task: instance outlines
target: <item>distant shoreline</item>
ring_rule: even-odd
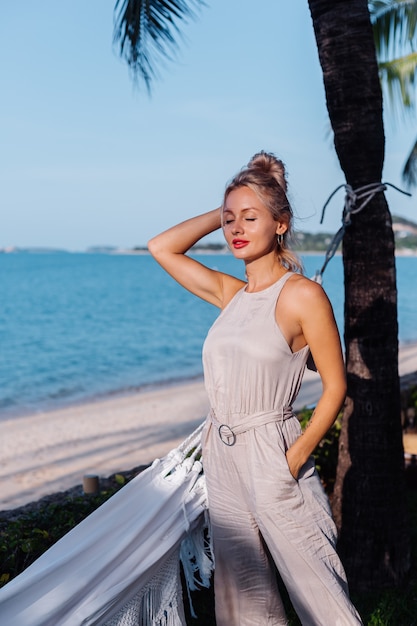
[[[135,255],[149,254],[147,246],[142,244],[129,248],[123,248],[118,245],[91,245],[84,250],[75,250],[59,249],[51,247],[21,247],[14,245],[0,247],[0,253],[9,254],[40,254],[73,253]],[[395,239],[396,256],[405,256],[412,257],[417,256],[417,223],[397,215],[392,215],[392,227]],[[298,244],[293,246],[293,251],[299,255],[325,255],[332,243],[335,236],[333,232],[312,232],[296,230],[294,240]],[[198,254],[232,254],[223,239],[211,242],[205,238],[191,248],[190,252]],[[340,246],[336,254],[341,254]]]
[[[146,247],[129,248],[105,247],[88,248],[84,250],[72,250],[48,248],[25,248],[11,247],[9,248],[0,248],[0,256],[5,255],[30,255],[81,254],[92,255],[96,254],[117,256],[118,255],[145,255],[149,256],[149,252]],[[206,246],[202,245],[196,245],[190,249],[189,254],[202,255],[232,255],[231,251],[225,245],[219,244],[214,246],[210,245]],[[328,250],[326,249],[298,249],[294,247],[292,249],[298,256],[325,256]],[[417,257],[417,247],[409,248],[404,248],[400,247],[395,249],[395,257]],[[339,249],[335,252],[335,256],[341,256],[343,252]]]
[[[216,255],[224,255],[222,254],[233,255],[226,246],[218,249],[207,248],[203,247],[193,247],[189,252],[193,254]],[[291,249],[299,256],[305,255],[306,256],[325,256],[327,251],[328,250],[305,250]],[[140,249],[124,250],[122,249],[113,251],[111,254],[126,254],[149,255],[148,249]],[[417,257],[417,248],[415,249],[395,249],[395,256]],[[335,254],[335,256],[342,256],[341,250],[338,250]]]

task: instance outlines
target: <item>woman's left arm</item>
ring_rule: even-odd
[[[302,280],[297,286],[297,298],[295,298],[300,326],[306,342],[309,346],[322,382],[322,393],[307,427],[303,433],[287,452],[287,459],[292,475],[297,478],[300,470],[334,422],[344,401],[346,393],[346,383],[345,368],[340,339],[331,305],[321,286],[309,280]]]

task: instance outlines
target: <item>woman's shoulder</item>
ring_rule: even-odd
[[[293,286],[298,289],[310,290],[313,292],[323,292],[323,289],[321,285],[313,279],[308,278],[303,274],[297,272],[293,272],[289,279],[288,284]]]
[[[301,307],[307,307],[320,302],[327,302],[328,300],[327,296],[321,285],[315,281],[299,273],[294,273],[287,282],[286,291],[289,298],[297,305]]]

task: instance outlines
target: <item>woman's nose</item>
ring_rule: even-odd
[[[232,230],[233,234],[239,233],[242,232],[242,228],[241,221],[237,219],[235,219],[233,223],[233,227]]]

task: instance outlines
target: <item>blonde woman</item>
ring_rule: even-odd
[[[288,248],[292,225],[292,211],[288,200],[284,164],[272,154],[262,152],[255,155],[227,186],[222,207],[183,222],[149,241],[149,250],[161,266],[186,289],[220,309],[221,313],[210,330],[203,347],[204,377],[211,408],[203,434],[203,461],[207,485],[215,558],[215,605],[217,626],[259,626],[288,624],[277,586],[274,565],[278,568],[302,625],[347,626],[363,623],[349,599],[345,574],[335,549],[336,535],[329,504],[318,477],[311,454],[333,423],[344,400],[346,389],[344,366],[340,341],[331,306],[322,288],[302,275],[299,260]],[[221,228],[233,255],[244,262],[247,281],[210,269],[185,253],[204,236]],[[292,408],[310,352],[322,379],[322,393],[308,427],[303,434]]]

